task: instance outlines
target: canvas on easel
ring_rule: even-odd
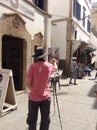
[[[17,108],[16,97],[14,84],[12,70],[6,69],[0,69],[0,115],[4,114],[9,111]]]

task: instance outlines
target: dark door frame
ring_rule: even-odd
[[[15,86],[15,90],[20,90],[24,89],[22,88],[23,68],[23,39],[7,35],[4,35],[2,38],[2,68],[8,69],[12,69],[13,73],[13,77]]]

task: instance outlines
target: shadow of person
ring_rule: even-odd
[[[95,109],[97,109],[97,97],[94,103],[92,108]]]

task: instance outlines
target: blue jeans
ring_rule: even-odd
[[[51,98],[49,98],[43,101],[33,101],[29,100],[28,103],[28,114],[27,121],[26,121],[29,126],[29,130],[36,130],[36,127],[38,115],[38,110],[40,107],[41,118],[40,129],[38,130],[49,130],[50,118],[49,113],[50,115],[50,108]]]

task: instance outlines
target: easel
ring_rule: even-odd
[[[51,88],[53,85],[53,79],[54,81],[54,82],[58,83],[59,89],[61,89],[60,85],[61,87],[60,83],[60,79],[62,75],[63,70],[62,72],[62,70],[58,70],[54,72],[53,72],[51,76],[50,76]]]
[[[55,114],[55,99],[56,101],[58,112],[59,117],[60,125],[61,130],[63,130],[61,118],[59,106],[58,101],[57,93],[56,84],[58,79],[59,81],[59,79],[62,74],[62,70],[60,71],[55,72],[51,75],[50,79],[51,77],[52,84],[51,82],[53,89],[53,97],[54,111],[54,116]],[[57,79],[57,80],[56,81],[56,79]]]
[[[15,93],[14,85],[13,78],[12,70],[4,69],[0,69],[0,116],[1,116],[5,114],[11,110],[13,110],[17,108],[16,98]]]

